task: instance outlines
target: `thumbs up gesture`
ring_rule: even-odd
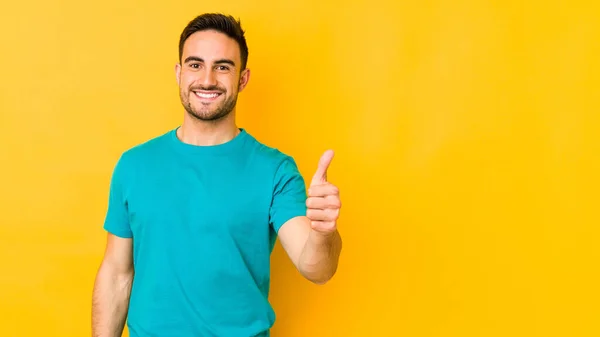
[[[334,185],[327,181],[327,170],[333,158],[334,152],[328,149],[322,156],[319,161],[317,170],[314,175],[308,190],[308,197],[306,202],[307,208],[307,216],[310,220],[312,229],[317,232],[324,235],[333,234],[337,229],[337,220],[339,216],[341,205],[341,201],[339,195],[339,189]]]

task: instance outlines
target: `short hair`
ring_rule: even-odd
[[[215,30],[222,33],[235,40],[239,46],[241,54],[241,68],[242,70],[246,68],[249,53],[248,48],[240,20],[236,20],[233,16],[217,13],[204,13],[206,14],[199,15],[187,24],[180,36],[179,47],[179,60],[182,61],[183,47],[186,40],[193,34],[199,31],[211,30]]]

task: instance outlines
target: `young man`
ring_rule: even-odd
[[[116,164],[111,181],[108,209],[104,225],[108,235],[105,254],[94,283],[92,319],[93,337],[121,337],[126,320],[131,337],[268,336],[275,316],[268,300],[270,280],[270,255],[277,237],[293,263],[305,278],[317,284],[326,283],[336,271],[341,248],[341,239],[336,226],[341,204],[337,187],[327,182],[326,173],[334,152],[325,152],[310,183],[307,195],[304,181],[292,157],[260,143],[244,129],[236,126],[235,115],[237,95],[248,85],[250,71],[247,67],[248,49],[240,23],[230,16],[207,13],[192,20],[181,34],[179,48],[180,62],[174,67],[185,112],[181,126],[124,152]]]

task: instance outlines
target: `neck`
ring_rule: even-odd
[[[240,132],[235,121],[235,114],[233,111],[224,118],[217,121],[203,121],[195,118],[186,113],[182,125],[177,131],[177,135],[180,140],[185,143],[198,146],[209,146],[223,144],[235,138]]]

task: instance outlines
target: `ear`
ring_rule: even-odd
[[[181,72],[181,66],[178,62],[175,66],[175,72],[177,83],[178,84],[180,84]]]
[[[247,68],[243,70],[240,77],[239,86],[239,90],[237,91],[241,92],[247,85],[250,77],[250,70],[251,69]]]

